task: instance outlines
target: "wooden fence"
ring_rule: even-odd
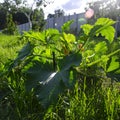
[[[81,25],[86,23],[87,21],[84,15],[84,13],[79,13],[81,14],[76,14],[65,16],[50,18],[46,19],[46,22],[45,29],[51,28],[55,28],[59,30],[61,30],[61,26],[66,22],[70,20],[74,20],[74,22],[71,26],[71,30],[78,32],[80,31],[80,27]],[[21,33],[22,35],[23,31],[28,31],[30,30],[29,23],[24,23],[26,24],[22,24],[17,26],[20,33]],[[118,37],[116,36],[120,36],[120,17],[118,17],[118,20],[115,26],[116,31],[117,31],[115,36]]]
[[[70,20],[74,20],[74,22],[71,26],[72,31],[73,30],[80,31],[80,27],[81,25],[86,23],[86,20],[84,16],[84,13],[79,13],[81,14],[75,14],[66,16],[56,17],[46,19],[46,22],[45,29],[51,28],[55,28],[59,30],[60,30],[62,25],[66,22]],[[25,23],[25,24],[18,25],[18,29],[21,34],[23,31],[29,31],[30,30],[29,23]]]
[[[29,23],[24,23],[26,24],[22,24],[17,26],[18,28],[19,33],[22,34],[24,30],[25,31],[29,31],[30,29]]]
[[[46,28],[45,26],[46,30],[48,28],[55,28],[59,30],[61,30],[61,26],[66,22],[70,20],[74,20],[74,22],[71,26],[71,30],[74,30],[72,31],[76,30],[78,33],[80,31],[80,27],[81,25],[86,23],[86,19],[84,15],[84,13],[79,13],[81,14],[76,14],[65,16],[58,17],[54,18],[56,17],[50,18],[49,17],[46,21]]]

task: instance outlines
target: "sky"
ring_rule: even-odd
[[[51,1],[51,4],[47,5],[46,7],[42,7],[44,11],[45,15],[45,18],[47,18],[47,15],[50,14],[54,14],[54,11],[58,9],[60,9],[64,10],[66,16],[67,15],[76,13],[80,13],[84,12],[86,5],[88,2],[97,1],[95,0],[45,0],[47,1]],[[27,0],[29,4],[33,3],[33,0]],[[0,0],[1,3],[3,0]]]
[[[45,18],[46,18],[48,14],[53,14],[55,10],[60,9],[64,10],[66,16],[67,15],[77,13],[81,13],[85,11],[86,4],[89,2],[94,1],[96,0],[50,0],[53,1],[50,5],[47,5],[47,6],[43,8],[45,14]]]

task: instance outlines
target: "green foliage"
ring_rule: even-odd
[[[111,47],[113,43],[114,45],[113,39],[114,41],[115,30],[113,26],[112,26],[115,22],[110,19],[106,18],[101,18],[99,19],[98,19],[94,25],[90,25],[86,24],[81,27],[83,29],[84,33],[86,36],[86,43],[84,43],[84,49],[88,49],[83,53],[83,58],[85,57],[86,60],[83,62],[89,67],[94,65],[97,64],[105,70],[106,70],[107,62],[109,59],[109,58],[113,56],[114,54],[119,53],[120,49],[119,48],[115,51],[111,53],[109,52],[108,43]],[[96,35],[97,36],[100,36],[101,38],[97,40]],[[91,51],[91,53],[89,56],[88,51]],[[101,65],[97,63],[99,63],[102,62],[102,64]],[[105,65],[102,66],[103,62]],[[90,41],[93,40],[95,41]],[[105,58],[106,55],[106,60]],[[94,40],[95,38],[96,40]],[[102,39],[102,43],[101,41]],[[91,46],[93,47],[90,47]]]
[[[114,20],[116,20],[116,19],[120,14],[120,10],[119,6],[120,8],[119,0],[111,0],[113,1],[107,0],[100,0],[98,1],[94,1],[89,3],[89,8],[92,8],[94,10],[95,16],[94,14],[94,19],[97,19],[101,17],[105,17],[110,18]]]
[[[117,70],[118,68],[118,71],[120,66],[119,63],[119,57],[117,56],[113,56],[111,59],[110,65],[108,69],[107,68],[107,72],[112,72],[110,71]]]
[[[6,91],[10,91],[10,93],[6,92],[5,96],[9,100],[5,103],[9,103],[10,106],[6,105],[9,109],[10,112],[10,108],[14,108],[13,114],[16,115],[14,119],[57,119],[79,119],[83,120],[92,119],[119,119],[119,109],[120,105],[117,97],[118,93],[117,88],[115,92],[111,90],[113,89],[108,90],[103,88],[109,88],[105,84],[106,82],[112,84],[107,81],[115,80],[113,79],[119,80],[120,69],[119,58],[120,49],[119,46],[119,41],[114,41],[114,37],[115,31],[112,25],[115,23],[115,22],[107,18],[101,18],[93,25],[89,25],[87,24],[82,26],[83,32],[79,37],[77,37],[65,31],[71,28],[70,27],[72,21],[65,23],[62,27],[62,33],[55,29],[48,29],[41,32],[26,32],[21,36],[21,40],[26,41],[26,45],[20,50],[17,57],[11,62],[7,64],[8,70],[1,75],[2,81],[6,81],[5,88]],[[111,72],[115,76],[119,76],[113,78],[111,76]],[[107,105],[113,98],[114,100],[111,104]],[[35,104],[39,109],[33,109]],[[2,101],[6,100],[5,99],[4,95],[1,100]],[[13,119],[10,115],[7,119]],[[116,46],[111,50],[112,45]],[[29,105],[31,109],[27,109]],[[22,110],[24,107],[24,115]],[[28,102],[30,98],[31,102]],[[40,112],[36,111],[39,110]]]
[[[0,72],[3,72],[4,70],[5,64],[6,64],[10,61],[15,59],[17,55],[17,52],[24,46],[25,42],[21,41],[18,40],[18,37],[20,36],[14,36],[2,34],[0,34],[0,44],[1,42],[0,47]]]
[[[57,94],[58,94],[65,89],[62,88],[69,86],[69,76],[72,68],[74,71],[76,67],[80,65],[80,63],[83,68],[87,66],[90,67],[95,65],[93,64],[97,64],[100,68],[101,67],[105,70],[106,70],[107,62],[111,56],[115,54],[120,51],[119,49],[113,53],[111,53],[107,55],[107,50],[108,50],[106,41],[100,42],[99,41],[95,43],[93,48],[90,48],[95,54],[95,55],[88,56],[86,53],[86,50],[81,55],[81,50],[79,53],[79,47],[75,46],[78,42],[73,34],[66,33],[64,32],[60,33],[55,29],[49,29],[39,33],[32,32],[28,33],[27,33],[23,36],[27,39],[29,39],[29,43],[19,52],[18,56],[14,62],[13,64],[15,65],[21,61],[24,69],[23,70],[27,77],[25,78],[27,79],[26,83],[28,88],[32,88],[30,90],[34,88],[38,97],[43,104],[47,104],[53,99],[51,98],[55,98]],[[83,48],[87,47],[86,48],[88,53],[91,42],[90,40],[94,38],[95,34],[97,37],[100,33],[107,40],[111,42],[113,41],[113,37],[115,32],[114,28],[111,25],[115,23],[115,22],[107,18],[100,18],[92,27],[89,25],[83,25],[82,27],[86,36],[88,36],[88,37],[84,44]],[[62,31],[65,31],[69,27],[72,22],[73,21],[68,21],[70,22],[65,23],[62,28]],[[107,34],[106,31],[109,33],[110,30],[111,34]],[[83,60],[81,64],[81,61],[83,55]],[[28,83],[35,83],[33,84],[29,84],[28,86]],[[59,44],[56,47],[55,44]],[[42,77],[41,75],[45,75],[45,78],[44,76]],[[29,78],[30,80],[32,82],[29,82]],[[47,73],[44,71],[48,71]],[[113,71],[114,69],[110,70]],[[85,54],[87,55],[86,57]],[[46,67],[49,66],[48,68]],[[52,103],[54,102],[53,100]]]
[[[75,21],[72,20],[70,21],[69,21],[63,24],[62,28],[61,26],[62,31],[67,31],[65,32],[70,31],[70,25]]]
[[[81,55],[76,52],[73,52],[71,48],[72,48],[73,45],[72,44],[76,41],[74,36],[71,34],[67,34],[63,33],[63,35],[60,35],[60,33],[56,30],[52,29],[48,29],[48,30],[42,32],[41,34],[37,33],[26,33],[24,37],[29,38],[29,42],[28,43],[19,53],[12,66],[16,66],[20,64],[23,65],[23,74],[25,74],[27,79],[26,84],[27,88],[30,88],[27,90],[35,89],[35,93],[40,100],[42,104],[46,107],[47,106],[51,103],[55,103],[55,97],[57,100],[57,95],[62,91],[67,88],[71,87],[74,80],[75,79],[71,79],[71,83],[69,80],[69,76],[72,69],[73,72],[75,66],[79,66],[80,63],[82,58]],[[67,55],[65,51],[63,51],[63,46],[65,50],[67,47],[71,47],[70,49],[68,48],[69,52]],[[55,46],[54,43],[56,43],[59,42],[59,46]],[[58,37],[59,35],[59,40],[60,41],[56,41]],[[69,38],[73,38],[74,39],[69,39]]]
[[[42,9],[38,10],[39,9],[35,9],[32,14],[32,18],[31,16],[32,20],[32,30],[38,31],[42,31],[44,27],[45,23],[43,10]]]
[[[96,36],[94,35],[99,36],[100,35],[104,37],[109,41],[112,42],[114,40],[115,30],[111,25],[115,24],[116,23],[112,20],[107,18],[100,18],[100,20],[99,18],[93,26],[88,24],[83,25],[82,24],[81,29],[82,27],[86,35],[91,36]]]
[[[10,35],[14,35],[18,34],[17,26],[16,25],[13,21],[12,14],[7,14],[6,19],[7,19],[6,22],[6,29],[2,31],[4,33]]]
[[[120,98],[119,91],[117,88],[117,87],[112,88],[113,86],[111,85],[107,86],[103,85],[103,86],[97,88],[97,86],[91,85],[91,88],[88,88],[88,87],[85,81],[86,81],[84,78],[84,83],[82,84],[77,82],[75,85],[74,90],[75,91],[67,91],[67,94],[65,95],[61,95],[59,98],[58,104],[55,107],[51,105],[51,106],[48,110],[44,118],[47,119],[51,119],[49,120],[55,119],[55,120],[59,119],[61,120],[61,119],[84,120],[92,119],[97,120],[98,118],[102,120],[115,120],[113,119],[119,120],[120,116],[119,115],[119,109],[120,105],[119,102]]]
[[[30,1],[22,0],[3,0],[3,1],[1,4],[0,2],[1,10],[3,10],[5,15],[7,15],[9,13],[16,16],[17,14],[17,13],[22,15],[23,16],[22,19],[24,19],[24,18],[28,20],[26,21],[30,23],[29,25],[31,26],[29,26],[31,30],[33,27],[33,30],[41,31],[42,30],[44,25],[45,25],[44,16],[42,9],[42,7],[39,11],[40,6],[44,4],[49,4],[46,1],[42,0],[36,0],[38,1],[34,0],[32,1],[30,5],[29,2]],[[14,20],[19,23],[22,23],[20,22],[24,21],[26,20],[18,21],[21,19],[15,17]],[[10,29],[10,35],[12,31]],[[9,27],[11,26],[11,23],[9,23],[10,24]],[[10,16],[8,18],[12,19],[10,17]],[[13,24],[12,25],[14,28]],[[16,19],[20,19],[18,20]],[[7,23],[8,25],[8,21]],[[37,9],[34,9],[35,8]]]

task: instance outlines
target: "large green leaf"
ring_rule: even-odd
[[[45,31],[47,35],[54,35],[52,34],[56,35],[54,34],[59,34],[59,31],[56,29],[50,28]]]
[[[54,72],[53,69],[52,64],[46,62],[45,64],[38,62],[34,62],[33,66],[27,71],[26,72],[27,77],[26,86],[29,89],[27,90],[32,90],[30,89],[34,88],[36,96],[37,96],[41,103],[45,106],[49,105],[50,102],[54,103],[57,99],[57,95],[58,97],[59,93],[63,92],[65,88],[69,88],[70,87],[72,82],[69,81],[74,80],[70,78],[70,74],[72,66],[79,66],[81,61],[81,55],[76,53],[77,54],[74,54],[67,56],[60,60],[58,62],[60,66],[59,67],[59,71]],[[75,78],[74,76],[73,78]]]
[[[23,37],[26,37],[27,39],[31,39],[34,40],[32,39],[37,40],[44,42],[45,40],[45,36],[43,32],[35,32],[31,31],[29,32],[25,32],[23,35]]]
[[[61,71],[53,72],[51,65],[48,63],[42,64],[44,63],[35,63],[34,66],[29,69],[26,73],[27,76],[26,87],[28,91],[32,89],[33,87],[35,91],[35,94],[38,98],[43,106],[47,107],[51,102],[55,102],[57,100],[58,94],[62,92],[63,91],[64,91],[65,86],[66,86],[64,81],[69,81],[69,71],[65,71],[63,72]]]
[[[104,41],[97,43],[94,48],[95,52],[99,54],[104,53],[102,54],[106,53],[107,49],[108,49],[107,46],[106,42]]]
[[[45,35],[45,40],[47,44],[49,43],[53,43],[55,41],[56,43],[59,39],[59,36],[60,34],[58,30],[56,29],[50,28],[44,31]]]
[[[117,56],[113,56],[109,66],[107,70],[107,72],[112,72],[110,71],[118,70],[119,69],[120,71],[120,65],[119,58]]]
[[[105,40],[106,38],[110,43],[114,40],[115,30],[113,26],[111,25],[115,24],[115,21],[112,20],[107,18],[99,18],[94,25],[94,26],[91,30],[89,34],[89,36],[97,35],[95,36],[97,36],[101,34],[104,38],[105,36]]]
[[[67,40],[68,45],[70,43],[74,43],[76,40],[75,36],[73,34],[69,34],[63,33],[63,37],[66,42]]]
[[[67,47],[66,48],[70,50],[71,52],[74,47],[76,41],[76,37],[72,34],[67,34],[63,32],[63,36],[60,37],[60,39],[62,43],[63,44]]]
[[[29,56],[32,52],[33,48],[33,44],[32,46],[30,42],[29,42],[18,52],[18,56],[17,57],[10,66],[9,69],[9,71],[13,68],[17,66],[18,66],[19,63],[25,60],[25,58]]]
[[[60,61],[59,62],[59,66],[61,70],[67,70],[72,66],[79,66],[82,59],[82,58],[81,54],[75,53],[76,54],[71,54],[67,56],[66,56]]]
[[[65,77],[62,76],[64,75],[60,72],[55,72],[51,73],[45,81],[41,81],[37,87],[36,87],[35,91],[38,98],[44,106],[48,106],[51,102],[52,103],[56,102],[58,95],[62,92],[63,92],[66,87],[64,81],[63,83],[64,78],[65,80],[69,80],[69,76],[66,70],[64,73]]]
[[[97,20],[95,24],[96,25],[108,25],[109,26],[115,24],[115,21],[111,20],[113,19],[105,18],[101,18],[97,19]]]
[[[26,57],[31,53],[33,47],[30,43],[29,41],[21,50],[18,54],[18,55],[15,61],[24,59]]]
[[[106,39],[111,43],[114,39],[115,31],[114,27],[110,26],[106,26],[106,28],[99,30],[96,32],[97,34],[96,33],[97,37],[100,33],[104,38],[105,36],[105,40]]]
[[[89,24],[85,24],[81,26],[81,27],[86,35],[89,35],[90,32],[93,27],[93,26]]]
[[[119,81],[120,83],[120,58],[117,56],[113,56],[109,62],[107,72],[108,78],[109,76],[112,80]]]
[[[36,61],[31,61],[31,63],[28,63],[25,67],[29,66],[28,67],[30,66],[28,65],[32,63],[32,65],[28,69],[25,73],[26,77],[27,75],[27,80],[26,84],[27,90],[31,90],[32,88],[36,87],[37,84],[42,81],[45,81],[50,75],[51,74],[53,73],[53,69],[51,64],[47,63],[44,64],[44,63]]]

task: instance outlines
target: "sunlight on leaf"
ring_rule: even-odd
[[[85,24],[81,26],[81,27],[86,35],[87,35],[91,32],[90,31],[93,27],[93,26],[89,24]]]
[[[107,26],[106,28],[98,32],[97,30],[98,33],[96,35],[98,36],[100,33],[104,38],[105,36],[105,40],[106,38],[110,43],[114,40],[115,30],[112,26]]]
[[[112,20],[107,18],[99,18],[96,22],[93,28],[93,30],[95,29],[95,34],[97,36],[101,35],[100,34],[104,37],[106,38],[104,39],[107,39],[110,43],[114,40],[115,30],[115,28],[111,25],[115,24],[115,21]],[[95,28],[97,27],[97,28],[96,30]]]
[[[105,41],[101,41],[103,42],[100,42],[94,46],[96,47],[94,48],[96,53],[105,53],[107,50],[107,45]]]
[[[100,18],[96,21],[95,25],[102,25],[109,26],[115,24],[116,22],[111,19],[107,18]]]
[[[44,85],[48,83],[57,73],[58,72],[55,72],[53,73],[48,77],[46,81],[39,82],[39,83]]]
[[[116,61],[120,59],[116,56],[114,56],[114,58],[113,56],[110,64],[107,70],[107,72],[110,72],[119,68],[120,69],[119,61]]]
[[[66,42],[68,43],[72,42],[72,43],[76,41],[76,39],[74,35],[73,34],[69,34],[63,33],[64,40],[68,41]]]

